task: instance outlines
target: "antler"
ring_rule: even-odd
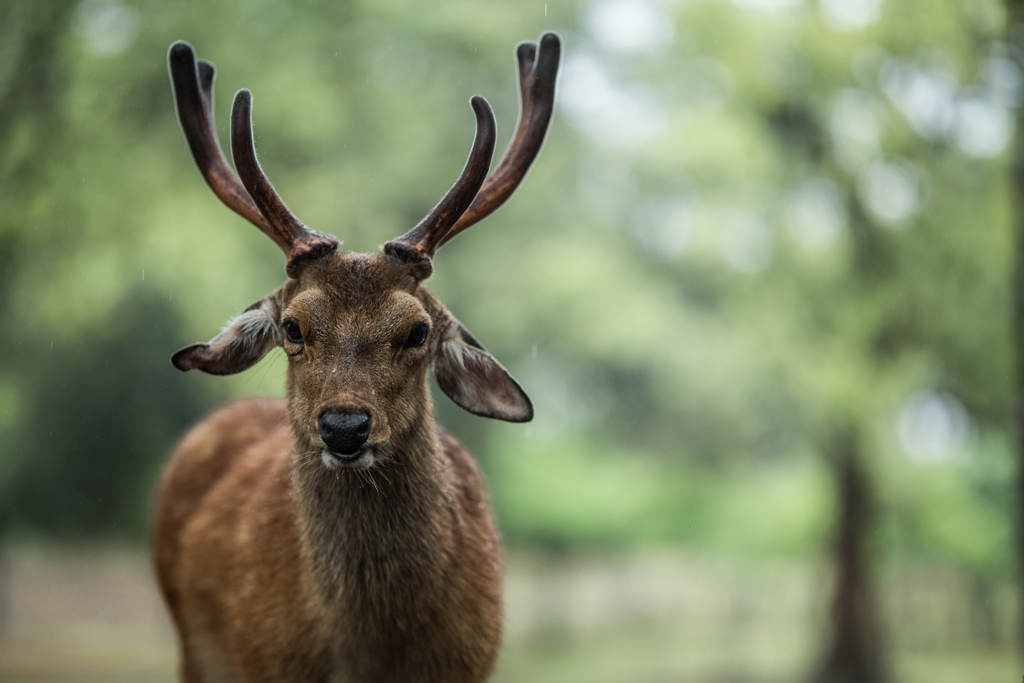
[[[523,179],[540,150],[553,112],[555,86],[561,46],[558,34],[549,32],[542,35],[539,44],[524,40],[516,49],[520,86],[520,113],[515,132],[495,171],[480,184],[473,186],[463,180],[469,175],[476,176],[480,169],[471,169],[480,139],[481,119],[478,111],[478,138],[462,176],[436,208],[411,231],[385,245],[385,252],[405,259],[433,257],[437,249],[457,234],[489,215],[510,197]],[[475,96],[473,106],[476,111],[478,101],[486,107],[486,100]],[[467,195],[472,199],[463,204],[462,199]],[[474,195],[467,191],[474,186]],[[486,175],[486,163],[482,171]],[[453,198],[458,193],[459,201]]]
[[[440,242],[471,204],[485,181],[495,145],[495,120],[490,106],[483,97],[475,96],[470,100],[476,117],[476,132],[473,146],[460,177],[431,212],[406,234],[385,244],[384,252],[405,261],[417,261],[432,258]]]
[[[205,60],[197,60],[192,46],[185,41],[177,41],[169,48],[168,59],[179,122],[195,161],[206,182],[223,203],[269,236],[288,256],[286,271],[292,277],[297,275],[299,264],[306,259],[328,253],[337,247],[338,239],[307,228],[288,210],[256,162],[251,129],[251,93],[244,89],[237,93],[232,112],[232,150],[235,163],[245,180],[245,186],[228,165],[218,141],[213,124],[213,85],[216,72],[213,64]]]
[[[524,41],[517,45],[516,51],[520,88],[520,111],[514,135],[494,172],[488,178],[469,208],[436,246],[441,246],[458,234],[487,216],[503,204],[515,191],[525,176],[540,150],[553,112],[556,79],[561,47],[559,36],[551,31],[541,35],[539,43]]]
[[[337,239],[308,228],[292,214],[275,190],[257,161],[252,132],[251,116],[252,94],[248,89],[241,89],[236,94],[233,102],[231,116],[231,142],[232,156],[245,188],[273,229],[273,234],[267,233],[280,245],[284,242],[289,246],[285,250],[288,255],[286,270],[290,276],[295,277],[300,263],[308,259],[324,255],[334,250],[338,245]]]

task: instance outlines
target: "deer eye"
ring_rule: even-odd
[[[416,324],[411,330],[405,345],[408,348],[422,346],[426,340],[429,330],[429,326],[426,324],[421,322]]]
[[[291,320],[288,320],[283,323],[283,327],[287,340],[293,343],[301,344],[303,341],[301,330],[298,324]]]

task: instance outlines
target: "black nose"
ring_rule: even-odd
[[[321,439],[333,453],[343,456],[351,456],[357,454],[369,437],[371,426],[371,417],[363,411],[346,411],[330,408],[322,413],[318,420],[319,432]]]

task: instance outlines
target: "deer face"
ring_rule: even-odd
[[[286,252],[288,281],[267,297],[249,307],[209,343],[192,345],[175,353],[171,361],[180,370],[198,369],[215,374],[230,374],[251,367],[275,346],[282,346],[288,357],[287,389],[292,426],[300,450],[319,449],[325,466],[369,467],[381,453],[400,446],[413,430],[429,421],[432,413],[426,381],[426,369],[431,367],[438,385],[455,403],[475,414],[515,422],[532,420],[533,408],[521,387],[421,283],[432,274],[434,252],[449,239],[491,213],[513,193],[539,151],[552,111],[560,44],[557,35],[548,32],[538,43],[524,42],[517,46],[521,110],[514,137],[493,174],[487,175],[496,137],[493,113],[483,97],[471,98],[478,129],[464,172],[437,206],[408,233],[385,244],[382,254],[370,255],[338,251],[338,239],[306,228],[286,207],[256,161],[251,124],[252,95],[244,88],[236,94],[232,109],[231,139],[237,177],[222,154],[213,126],[212,93],[215,70],[210,62],[198,61],[188,43],[172,44],[168,57],[180,123],[195,159],[210,187],[227,205],[262,230]]]
[[[415,277],[416,269],[387,256],[335,252],[308,265],[302,273],[228,323],[223,332],[208,343],[185,347],[171,358],[181,371],[195,368],[216,374],[229,374],[249,368],[275,346],[281,346],[288,358],[287,389],[291,419],[300,450],[319,450],[325,466],[369,467],[386,450],[398,446],[431,412],[425,372],[432,367],[438,386],[460,406],[478,415],[517,422],[532,420],[533,409],[528,397],[511,376]]]

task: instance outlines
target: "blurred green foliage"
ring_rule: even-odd
[[[491,423],[463,414],[438,393],[438,418],[479,456],[508,542],[558,549],[680,543],[752,556],[818,553],[831,528],[833,501],[828,445],[838,432],[856,434],[883,503],[878,548],[885,556],[950,563],[980,577],[1005,576],[1011,564],[1009,258],[1011,247],[1005,149],[1022,90],[997,0],[776,1],[414,2],[46,2],[0,2],[0,316],[0,529],[9,534],[144,536],[154,481],[172,443],[203,413],[235,396],[281,393],[286,360],[277,350],[255,368],[231,379],[179,374],[165,360],[178,346],[212,337],[220,325],[283,280],[282,255],[271,242],[220,204],[197,174],[175,118],[164,53],[173,40],[186,39],[219,68],[214,107],[223,141],[232,93],[250,87],[260,161],[283,197],[308,226],[339,235],[348,249],[370,251],[423,216],[457,175],[472,140],[471,94],[484,94],[494,106],[502,139],[512,131],[517,107],[512,47],[549,29],[561,32],[565,46],[556,116],[545,148],[520,191],[501,211],[442,250],[431,287],[535,397],[538,418],[529,426]]]

